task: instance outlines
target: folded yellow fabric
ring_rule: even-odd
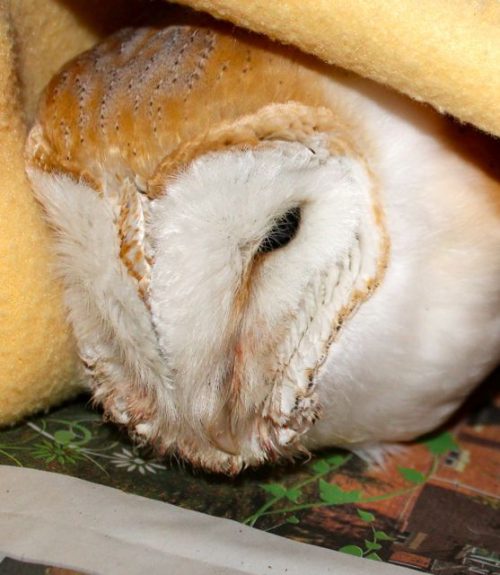
[[[80,389],[77,374],[78,364],[71,334],[65,321],[61,287],[52,272],[48,230],[25,178],[23,154],[27,123],[33,114],[40,91],[54,72],[67,60],[91,45],[106,32],[111,12],[114,29],[124,15],[124,0],[115,0],[100,8],[98,1],[85,2],[93,20],[88,19],[77,1],[39,0],[0,0],[0,212],[1,216],[0,243],[0,425],[10,424],[30,413],[47,407],[75,394]]]
[[[50,272],[47,231],[24,175],[23,152],[26,131],[24,123],[13,42],[15,37],[7,2],[0,2],[0,212],[3,216],[0,231],[0,265],[2,279],[0,286],[0,424],[9,423],[30,412],[44,407],[51,401],[62,399],[71,393],[75,374],[75,359],[69,331],[64,324],[60,289]]]
[[[442,112],[447,112],[464,121],[472,123],[493,134],[500,135],[500,2],[495,0],[316,0],[309,2],[302,0],[178,0],[182,3],[287,43],[291,43],[329,62],[346,68],[390,86],[418,100],[427,101]]]

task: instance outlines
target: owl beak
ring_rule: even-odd
[[[234,436],[229,432],[220,432],[209,436],[209,440],[212,445],[219,450],[224,452],[230,455],[236,456],[240,454],[240,447],[238,442]]]
[[[230,422],[231,420],[228,416],[227,409],[224,408],[207,431],[208,440],[213,447],[230,455],[236,456],[240,454],[240,447],[239,442],[233,433]]]

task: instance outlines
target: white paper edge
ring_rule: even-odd
[[[100,575],[139,575],[160,573],[167,575],[306,575],[319,574],[346,575],[409,575],[414,572],[405,568],[355,557],[318,547],[296,542],[251,528],[230,520],[213,517],[82,480],[50,472],[0,465],[0,554],[23,560],[75,569]]]

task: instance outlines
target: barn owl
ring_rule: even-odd
[[[27,173],[53,231],[59,271],[64,282],[67,309],[92,394],[108,418],[126,427],[137,441],[154,446],[159,454],[173,453],[204,469],[233,475],[246,467],[328,446],[370,450],[385,444],[408,440],[439,426],[500,359],[500,187],[498,181],[456,148],[443,117],[381,87],[244,32],[220,27],[183,24],[122,30],[66,65],[48,85],[27,142]]]

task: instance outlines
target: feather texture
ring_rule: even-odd
[[[204,468],[227,473],[324,445],[343,445],[355,449],[414,437],[441,423],[498,360],[500,347],[500,184],[451,146],[443,118],[377,86],[240,31],[185,25],[124,30],[67,65],[49,84],[27,144],[28,175],[54,230],[69,314],[96,401],[103,404],[106,414],[162,453],[175,452]]]

